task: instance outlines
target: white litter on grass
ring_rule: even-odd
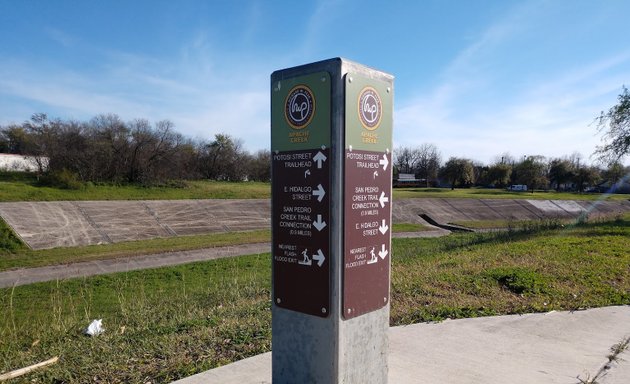
[[[102,319],[98,319],[91,322],[85,331],[85,335],[86,334],[90,336],[96,336],[104,332],[105,330],[102,326]]]

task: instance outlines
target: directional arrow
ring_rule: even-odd
[[[388,252],[385,247],[385,244],[382,244],[382,248],[378,253],[382,260],[383,259],[388,256]]]
[[[385,203],[389,202],[389,198],[385,196],[385,192],[383,190],[379,198],[379,202],[382,208],[384,208],[385,204]]]
[[[322,168],[322,163],[327,160],[327,158],[322,152],[318,151],[318,152],[313,158],[317,164],[317,168],[320,169]]]
[[[374,179],[379,176],[379,175],[378,171],[374,171],[373,176]]]
[[[312,193],[312,195],[317,196],[318,201],[321,202],[323,199],[326,192],[321,184],[320,183],[317,187],[317,190],[313,190]]]
[[[314,221],[313,224],[318,231],[320,231],[325,228],[327,224],[326,223],[325,221],[322,221],[322,216],[323,215],[319,214],[317,216],[317,221]]]
[[[382,165],[383,165],[383,169],[384,171],[386,170],[389,163],[388,159],[387,158],[386,154],[383,154],[383,159],[379,160],[379,164]]]
[[[315,254],[312,256],[313,260],[317,261],[318,266],[321,267],[325,260],[325,257],[321,250],[322,249],[318,249],[317,254]]]
[[[385,221],[385,219],[382,220],[382,224],[379,228],[379,231],[384,235],[388,230],[389,228]]]
[[[305,172],[304,176],[305,178],[306,179],[308,175],[311,175],[311,173],[309,169],[308,168]]]

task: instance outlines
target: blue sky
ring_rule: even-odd
[[[101,113],[115,113],[125,120],[144,117],[152,121],[171,119],[177,131],[189,137],[211,139],[216,133],[227,133],[242,140],[245,148],[252,151],[269,147],[269,78],[272,71],[333,57],[344,57],[395,75],[394,139],[396,147],[433,143],[440,149],[445,160],[452,155],[489,163],[506,151],[517,158],[524,155],[564,156],[578,152],[586,161],[601,140],[592,122],[599,113],[615,104],[624,84],[630,87],[630,42],[628,30],[629,0],[411,1],[332,0],[328,1],[185,1],[96,1],[0,0],[0,124],[20,123],[38,111],[64,119],[87,120]]]

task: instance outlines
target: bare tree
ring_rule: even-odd
[[[621,93],[618,97],[618,103],[612,107],[606,112],[602,111],[599,117],[594,120],[597,126],[598,132],[604,132],[602,139],[604,144],[597,147],[593,155],[597,157],[603,163],[610,164],[618,161],[625,156],[630,154],[630,94],[624,85]]]
[[[427,187],[432,183],[436,182],[441,164],[441,154],[437,147],[434,144],[426,143],[420,146],[415,152],[418,155],[415,163],[416,175],[419,179],[424,179]]]
[[[418,149],[414,149],[409,147],[400,147],[394,150],[394,164],[397,169],[399,173],[415,174],[418,162],[420,158],[420,154]]]
[[[517,162],[514,156],[512,155],[508,152],[504,152],[504,153],[495,156],[492,162],[492,164],[506,164],[512,166],[516,164]]]
[[[94,142],[93,152],[94,160],[93,181],[109,181],[120,182],[126,179],[126,173],[128,168],[131,141],[130,130],[122,120],[116,114],[105,114],[97,116],[91,120],[89,124],[90,128],[89,133],[90,140]]]
[[[268,150],[260,150],[252,157],[249,166],[249,179],[253,181],[261,181],[266,182],[271,180],[271,152]]]
[[[23,126],[24,126],[26,132],[29,137],[27,141],[29,145],[26,151],[29,155],[34,156],[34,158],[38,167],[38,173],[42,174],[48,169],[48,163],[47,159],[54,155],[56,149],[54,144],[55,140],[56,129],[52,125],[45,113],[37,113],[32,115],[30,121],[25,122]]]

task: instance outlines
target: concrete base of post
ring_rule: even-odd
[[[338,314],[325,318],[321,318],[290,311],[274,306],[273,315],[272,375],[274,384],[305,383],[367,383],[382,384],[387,383],[388,371],[388,352],[389,306],[373,312],[348,320],[341,319]]]

